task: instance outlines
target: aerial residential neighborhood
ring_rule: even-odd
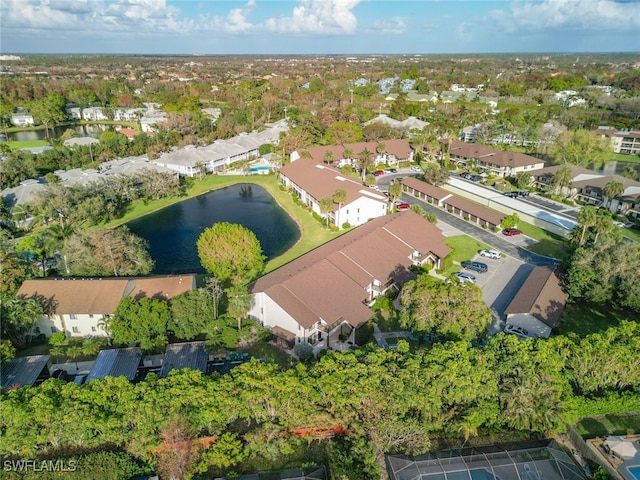
[[[411,17],[399,17],[390,2],[296,2],[249,2],[225,12],[221,2],[163,2],[145,5],[107,0],[100,11],[92,2],[66,7],[58,2],[21,5],[21,18],[2,4],[3,43],[16,50],[0,56],[0,446],[2,478],[139,479],[440,480],[444,479],[531,480],[640,480],[640,122],[640,59],[636,53],[530,53],[511,32],[505,42],[522,53],[342,53],[333,40],[357,34],[384,52],[393,42],[408,41],[408,29],[435,38]],[[487,11],[496,35],[508,35],[514,25],[534,41],[525,18],[542,18],[543,0],[520,10],[518,4]],[[442,8],[458,19],[487,9],[483,2],[412,2],[416,19]],[[32,17],[76,25],[54,40],[44,41]],[[108,53],[92,39],[104,26],[117,26],[127,51],[110,37]],[[634,18],[634,2],[603,2],[620,21]],[[79,31],[90,32],[74,47],[98,49],[92,54],[69,54],[67,41]],[[226,51],[193,55],[193,44],[209,52],[214,35],[224,35]],[[266,53],[271,41],[283,43],[300,54]],[[489,40],[467,25],[465,29],[483,52]],[[589,25],[590,9],[564,6]],[[634,35],[621,22],[616,35],[633,40]],[[153,50],[167,38],[173,38],[169,53]],[[29,25],[38,45],[22,35],[21,25]],[[324,53],[311,53],[309,39],[321,42]]]

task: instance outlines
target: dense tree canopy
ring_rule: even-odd
[[[120,302],[113,316],[107,320],[107,327],[111,337],[115,343],[124,344],[139,343],[140,347],[145,351],[160,349],[168,343],[168,328],[171,321],[171,316],[168,303],[162,300],[144,297],[139,299],[124,297]]]
[[[637,243],[606,238],[592,245],[587,245],[576,250],[572,256],[567,278],[567,291],[572,297],[579,298],[598,304],[612,303],[624,307],[628,307],[640,312],[640,283],[637,276],[640,271],[640,248]]]
[[[146,249],[147,245],[145,241],[131,232],[127,227],[123,226],[115,229],[99,229],[73,235],[64,241],[61,258],[59,272],[66,272],[67,268],[70,275],[81,276],[132,276],[149,274],[153,267],[153,261]]]
[[[216,437],[222,441],[200,451],[190,464],[196,470],[215,476],[226,474],[246,458],[272,461],[305,444],[316,442],[282,434],[292,429],[343,425],[350,435],[330,441],[332,468],[355,468],[359,473],[352,478],[377,479],[383,452],[420,453],[430,448],[433,434],[461,444],[465,437],[508,429],[529,436],[554,434],[581,416],[640,409],[640,379],[636,353],[640,348],[640,323],[623,321],[620,326],[582,339],[559,336],[540,340],[518,340],[514,335],[494,335],[484,347],[473,347],[466,341],[437,344],[410,354],[407,342],[400,341],[396,350],[369,348],[351,352],[328,352],[314,364],[281,371],[274,364],[252,361],[223,376],[206,376],[194,370],[175,372],[161,380],[151,373],[145,380],[133,385],[123,377],[94,380],[83,386],[52,379],[42,385],[0,392],[0,427],[3,434],[0,453],[26,455],[58,449],[120,447],[139,458],[150,458],[150,453],[171,440],[168,430],[172,418],[185,417],[180,432]],[[243,424],[242,438],[234,429]]]
[[[400,317],[402,326],[422,335],[429,335],[433,334],[455,340],[470,340],[483,336],[492,318],[491,313],[482,298],[482,291],[473,285],[442,281],[424,273],[416,279],[404,285],[401,295],[401,303],[403,308]]]
[[[210,273],[224,283],[245,284],[252,280],[262,271],[265,259],[259,241],[253,232],[241,225],[222,222],[214,225],[203,232],[198,239],[197,243],[198,253],[203,267]]]

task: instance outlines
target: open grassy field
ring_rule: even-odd
[[[11,150],[16,150],[24,148],[40,147],[50,145],[46,140],[31,140],[29,141],[15,141],[1,142],[7,144]]]
[[[300,238],[294,246],[282,255],[271,260],[266,264],[265,272],[271,271],[346,232],[346,231],[335,232],[324,227],[312,217],[311,213],[304,208],[294,203],[291,195],[280,189],[276,179],[275,175],[234,176],[212,175],[195,180],[193,185],[188,191],[186,197],[173,197],[151,202],[135,201],[123,217],[103,225],[101,227],[110,228],[127,222],[163,208],[169,205],[221,188],[240,183],[252,183],[264,187],[297,224],[301,234]]]
[[[537,240],[539,243],[525,247],[529,250],[542,255],[562,260],[567,259],[570,253],[565,246],[564,239],[560,236],[547,231],[541,228],[524,222],[520,222],[517,227],[526,235]]]
[[[581,302],[577,303],[568,303],[565,308],[560,319],[560,324],[558,328],[558,333],[563,335],[574,333],[580,336],[585,336],[589,334],[601,332],[610,327],[616,326],[623,320],[631,320],[640,322],[640,315],[632,311],[613,309],[610,305],[606,306],[601,306]]]
[[[640,433],[640,415],[608,415],[591,418],[583,418],[576,426],[576,431],[584,438],[606,437],[609,435],[626,435],[631,431],[634,433]]]
[[[460,235],[449,237],[445,240],[445,244],[452,248],[453,261],[459,264],[454,264],[441,274],[447,277],[460,269],[459,262],[470,260],[476,255],[479,250],[493,248],[480,241],[467,235]]]

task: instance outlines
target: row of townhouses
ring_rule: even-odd
[[[599,135],[610,140],[614,152],[617,153],[632,155],[636,155],[640,154],[640,131],[636,130],[619,130],[613,127],[604,126],[600,126],[594,131]]]

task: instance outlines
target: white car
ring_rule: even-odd
[[[504,332],[508,334],[512,334],[517,336],[517,337],[525,339],[526,338],[534,338],[534,337],[530,335],[528,331],[522,327],[515,325],[509,324],[504,328]]]
[[[412,171],[417,172],[422,172],[422,169],[418,166],[412,166],[411,169]]]
[[[493,259],[500,259],[502,254],[498,251],[494,250],[488,250],[484,249],[479,251],[479,255],[483,257],[485,257]]]
[[[462,283],[475,283],[476,279],[474,275],[467,273],[462,272],[458,272],[453,275]]]

